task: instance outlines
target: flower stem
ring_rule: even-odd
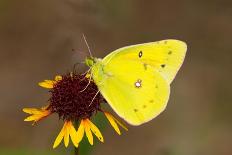
[[[79,148],[74,147],[74,155],[79,155]]]

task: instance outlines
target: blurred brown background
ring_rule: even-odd
[[[231,42],[232,30],[232,0],[169,0],[165,1],[159,0],[61,0],[38,1],[24,0],[19,1],[13,0],[0,0],[0,122],[0,154],[47,154],[38,152],[42,151],[51,154],[65,154],[69,152],[61,147],[52,151],[52,143],[62,126],[62,122],[58,123],[58,118],[54,116],[40,122],[38,126],[31,127],[30,123],[23,122],[25,115],[22,111],[22,107],[39,107],[46,104],[48,93],[36,84],[44,79],[51,79],[57,74],[62,74],[72,69],[75,62],[84,60],[87,53],[87,49],[82,38],[82,33],[86,34],[90,47],[96,57],[101,57],[122,46],[171,38],[179,39],[188,42],[188,51],[184,64],[172,85],[171,97],[166,111],[149,123],[138,127],[129,126],[129,131],[120,136],[116,135],[109,125],[103,133],[106,143],[97,145],[91,152],[95,155],[128,155],[198,155],[202,154],[217,155],[232,155],[232,149],[232,115],[231,92],[232,46]],[[77,51],[72,51],[73,47]],[[28,149],[30,153],[26,153]]]

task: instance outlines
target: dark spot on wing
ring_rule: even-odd
[[[161,66],[163,69],[166,65],[167,64],[162,64]]]
[[[154,100],[153,99],[148,101],[151,103],[154,103]]]
[[[134,112],[138,112],[138,109],[134,109]]]
[[[138,55],[140,59],[142,57],[143,53],[141,50]]]
[[[170,51],[169,50],[168,55],[171,55],[172,53],[172,51]]]
[[[143,108],[146,108],[147,106],[148,105],[143,105]]]
[[[158,85],[156,85],[155,88],[158,88]]]
[[[164,44],[167,44],[168,41],[164,41]]]
[[[143,65],[145,70],[147,70],[147,64],[145,62]]]

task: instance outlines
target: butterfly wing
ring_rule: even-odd
[[[148,121],[152,119],[161,113],[166,107],[169,96],[169,85],[162,75],[156,71],[150,66],[143,67],[145,66],[138,61],[128,60],[124,59],[123,61],[113,61],[101,67],[93,67],[92,71],[94,80],[96,83],[101,93],[115,112],[129,123],[133,125],[139,125]]]
[[[161,41],[142,44],[124,47],[117,50],[106,56],[99,64],[92,67],[93,78],[99,89],[107,101],[117,114],[123,118],[129,123],[133,125],[139,125],[152,119],[161,113],[165,109],[169,97],[170,89],[169,83],[171,83],[182,64],[186,53],[187,47],[184,42],[176,40],[165,40]]]
[[[145,66],[148,65],[152,66],[155,70],[161,73],[169,83],[171,83],[182,64],[186,53],[187,47],[187,46],[184,42],[177,40],[173,40],[169,39],[171,40],[166,40],[155,42],[148,43],[129,46],[121,48],[117,50],[106,56],[103,60],[104,64],[112,63],[115,61],[119,61],[123,63],[124,63],[128,60],[134,61],[138,61],[144,64]]]

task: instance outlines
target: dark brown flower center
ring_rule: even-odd
[[[103,102],[103,98],[100,94],[99,92],[96,96],[96,94],[98,91],[97,86],[91,80],[89,84],[89,79],[85,77],[85,75],[78,74],[74,73],[70,74],[71,73],[62,76],[62,80],[58,81],[50,91],[51,93],[50,104],[49,108],[50,108],[52,112],[58,113],[58,114],[61,119],[68,120],[79,120],[85,118],[90,118],[93,114],[99,110],[100,110],[100,103]]]

